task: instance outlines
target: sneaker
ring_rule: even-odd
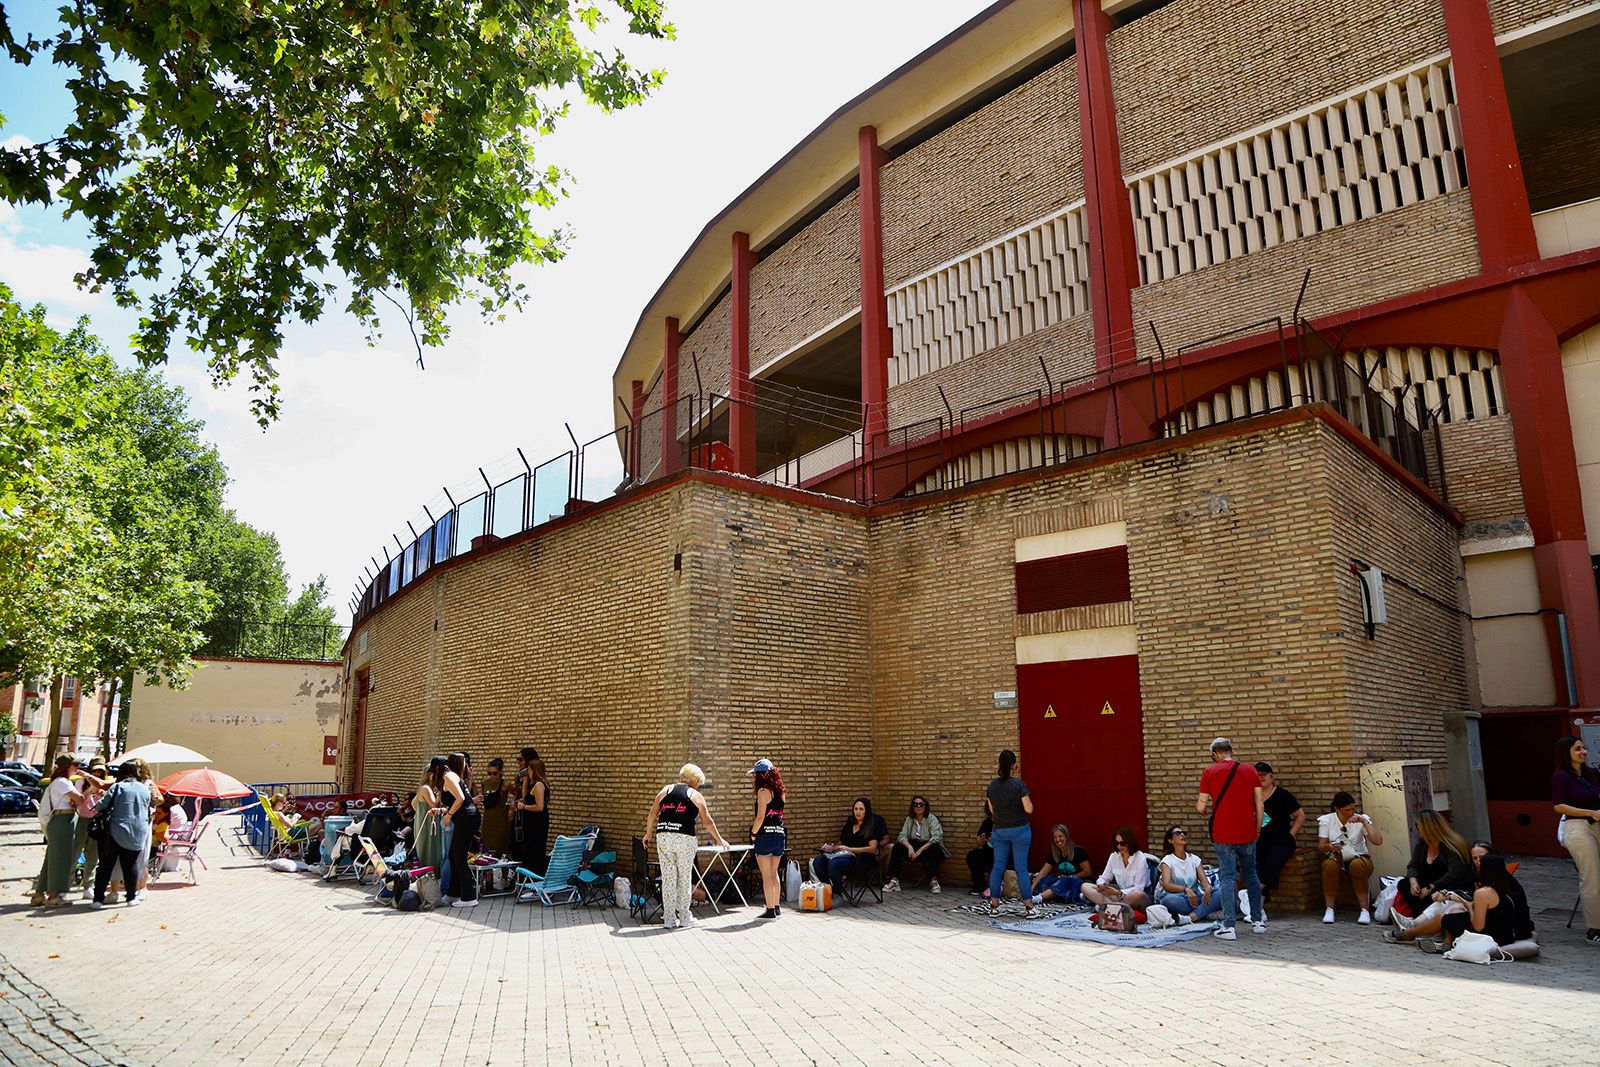
[[[46,895],[41,892],[36,892],[30,895],[30,906],[34,908],[42,907],[46,901]]]
[[[1212,932],[1212,936],[1218,939],[1228,941],[1237,941],[1237,936],[1234,927],[1220,927]]]
[[[777,917],[777,911],[773,908],[768,908],[763,911],[759,917],[761,919],[773,919]]]
[[[448,894],[441,894],[440,899],[440,905],[452,905],[458,898],[452,896]]]
[[[99,910],[105,908],[104,902],[94,901],[90,904],[91,910]]]
[[[1403,938],[1398,930],[1385,930],[1383,936],[1385,943],[1401,945],[1408,943],[1407,939]]]
[[[81,895],[81,901],[89,902],[93,900],[93,888],[85,888]]]
[[[1392,919],[1395,926],[1402,931],[1409,930],[1416,922],[1415,918],[1403,915],[1397,911],[1392,913]]]
[[[143,902],[143,897],[132,897],[127,900],[126,905],[128,907],[135,907],[141,905]]]
[[[1585,935],[1585,939],[1588,943],[1595,944],[1600,944],[1600,929],[1589,929]]]
[[[1359,914],[1357,921],[1357,925],[1370,925],[1372,921],[1371,912],[1366,909],[1362,909]]]
[[[1028,899],[1032,905],[1038,905],[1043,903],[1042,895],[1034,895]]]
[[[1267,933],[1267,925],[1265,921],[1258,921],[1252,924],[1252,929],[1254,933],[1263,935]]]
[[[1036,916],[1035,903],[1034,899],[1027,899],[1024,904],[1024,918],[1033,918]]]
[[[452,901],[451,908],[469,908],[476,907],[479,902],[475,899],[470,900],[459,899]]]
[[[1330,907],[1325,910],[1322,920],[1323,924],[1335,924],[1335,913],[1334,909]],[[1362,914],[1365,915],[1364,911]]]
[[[982,896],[987,893],[987,889],[981,888],[973,888],[968,890],[968,895],[977,896]]]
[[[1181,914],[1176,917],[1176,925],[1181,926],[1185,926],[1193,924],[1194,920],[1192,916],[1187,914]]]
[[[930,893],[934,894],[938,894],[942,893],[942,888],[940,882],[936,879],[932,879],[930,883]]]
[[[692,914],[684,915],[679,924],[686,929],[692,928],[696,926],[698,921]]]
[[[890,878],[883,886],[882,888],[885,893],[900,891],[901,887],[897,878]]]
[[[119,903],[121,898],[119,893],[113,892],[106,894],[105,903],[109,905],[114,905]]]
[[[1448,949],[1441,940],[1427,939],[1421,939],[1417,941],[1418,948],[1424,953],[1437,955],[1442,954]]]
[[[664,923],[662,929],[668,931],[672,931],[678,929],[678,925],[675,921],[671,923]]]

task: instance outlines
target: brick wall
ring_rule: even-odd
[[[1487,0],[1495,33],[1500,35],[1563,13],[1588,6],[1593,0]]]
[[[1519,138],[1518,147],[1523,165],[1525,178],[1534,211],[1574,203],[1593,196],[1600,190],[1600,115],[1571,115],[1558,132],[1539,138]]]
[[[619,843],[638,828],[647,796],[691,757],[710,773],[712,809],[729,838],[743,838],[749,803],[743,771],[760,755],[776,759],[792,788],[793,843],[801,856],[834,834],[852,796],[867,792],[893,827],[914,792],[926,793],[946,826],[954,878],[981,818],[981,794],[997,750],[1018,745],[1017,711],[994,708],[993,692],[1017,688],[1015,634],[1050,620],[1016,616],[1013,541],[1087,504],[1126,521],[1132,582],[1131,619],[1139,635],[1150,828],[1188,820],[1210,737],[1232,735],[1247,759],[1269,758],[1312,812],[1367,759],[1443,755],[1442,711],[1465,699],[1458,631],[1447,614],[1394,593],[1390,627],[1371,643],[1360,632],[1347,560],[1366,558],[1440,598],[1452,595],[1455,549],[1451,525],[1319,420],[1309,418],[1134,450],[1122,461],[1086,460],[1041,476],[883,509],[876,514],[697,476],[437,572],[368,621],[374,676],[367,778],[378,786],[408,788],[428,751],[466,747],[481,761],[532,742],[550,762],[557,829],[599,820]]]
[[[779,766],[789,793],[787,823],[796,846],[810,848],[834,839],[853,796],[873,790],[871,691],[865,635],[869,610],[866,575],[868,537],[865,517],[721,487],[698,486],[690,497],[685,560],[689,599],[689,750],[701,760],[713,786],[707,795],[724,834],[732,841],[746,841],[753,804],[747,770],[756,759],[767,756]]]
[[[751,274],[751,365],[753,370],[787,352],[818,331],[860,308],[859,231],[859,193],[854,191],[795,236],[758,262]]]
[[[1043,356],[1055,387],[1093,374],[1094,360],[1092,325],[1089,316],[1078,316],[1051,325],[1015,341],[889,388],[889,427],[899,427],[947,415],[938,390],[941,386],[957,416],[964,408],[1046,387],[1039,360]]]
[[[1446,492],[1451,505],[1460,510],[1468,521],[1505,519],[1526,514],[1510,415],[1440,425],[1439,432]]]
[[[1374,5],[1356,0],[1264,2],[1260,0],[1178,0],[1113,32],[1108,40],[1124,170],[1131,175],[1353,88],[1448,49],[1443,9],[1437,1]]]
[[[729,390],[731,349],[731,292],[723,295],[692,331],[682,339],[679,350],[679,395],[694,396],[697,390],[695,367],[698,360],[700,386],[704,393],[726,396]],[[680,430],[686,428],[685,420],[680,417]]]
[[[1075,61],[1070,58],[891,161],[882,172],[885,279],[890,288],[1033,221],[1057,213],[1084,195]]]
[[[1313,270],[1302,313],[1310,319],[1474,275],[1478,270],[1477,246],[1469,191],[1403,208],[1135,290],[1132,305],[1140,356],[1153,358],[1156,347],[1145,323],[1155,321],[1169,355],[1180,346],[1272,316],[1281,316],[1288,324],[1306,268]]]

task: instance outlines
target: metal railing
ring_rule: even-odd
[[[210,638],[198,654],[232,658],[329,660],[337,658],[343,643],[344,628],[333,624],[299,624],[280,621],[230,620],[211,628]]]

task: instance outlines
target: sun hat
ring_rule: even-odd
[[[771,772],[774,766],[771,760],[766,758],[762,758],[757,760],[747,775],[753,775]]]

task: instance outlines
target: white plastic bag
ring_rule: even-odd
[[[1163,929],[1174,925],[1176,921],[1168,908],[1160,904],[1153,904],[1145,909],[1148,924],[1154,929]]]
[[[287,873],[294,873],[297,869],[296,861],[285,857],[280,857],[269,862],[268,866],[275,871]]]
[[[799,902],[801,885],[803,881],[799,863],[791,859],[786,861],[784,869],[784,901],[796,906]]]
[[[1444,953],[1444,957],[1450,960],[1488,965],[1494,962],[1503,962],[1512,959],[1489,935],[1472,931],[1466,931],[1457,937],[1452,948]]]
[[[1376,922],[1382,924],[1391,923],[1393,916],[1393,903],[1397,896],[1399,879],[1395,877],[1381,877],[1380,882],[1382,887],[1377,897],[1373,911],[1373,917]]]
[[[1259,921],[1264,923],[1267,917],[1263,906],[1262,914],[1258,917],[1252,915],[1250,910],[1248,890],[1239,890],[1238,895],[1238,914],[1241,921],[1251,923]]]
[[[633,903],[631,895],[631,880],[625,876],[618,876],[613,879],[613,899],[631,907]]]

